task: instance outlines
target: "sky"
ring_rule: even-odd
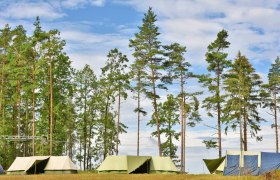
[[[138,32],[138,26],[141,26],[142,19],[149,6],[157,15],[157,24],[160,34],[159,39],[164,44],[177,42],[188,48],[185,57],[192,65],[191,70],[196,73],[206,73],[207,65],[205,58],[205,53],[209,44],[214,41],[218,32],[223,29],[227,30],[229,35],[228,40],[231,44],[227,51],[229,59],[233,60],[239,51],[249,59],[265,83],[267,74],[271,64],[279,54],[280,50],[280,1],[274,0],[213,0],[209,1],[203,0],[0,0],[0,29],[7,24],[13,27],[23,25],[26,29],[28,34],[32,35],[33,26],[36,16],[40,17],[42,26],[44,30],[56,29],[60,30],[62,39],[67,40],[65,50],[72,62],[73,67],[80,69],[89,64],[96,74],[101,74],[100,68],[104,66],[107,53],[115,47],[128,56],[133,63],[132,50],[128,47],[129,39],[134,38],[134,34]],[[219,155],[216,149],[207,150],[202,142],[203,139],[216,138],[215,130],[205,126],[211,124],[215,125],[216,121],[206,116],[205,110],[201,109],[201,116],[204,121],[194,128],[187,128],[186,151],[186,170],[193,174],[208,172],[202,161],[203,158],[215,158]],[[135,100],[130,98],[122,102],[121,107],[122,115],[120,120],[128,126],[128,133],[121,135],[120,155],[136,155],[136,127],[137,117],[133,110],[137,105]],[[141,155],[157,155],[157,140],[149,135],[155,128],[145,127],[151,115],[152,103],[145,98],[142,103],[148,114],[141,122],[141,128],[140,149]],[[259,134],[263,136],[263,142],[256,142],[254,138],[249,139],[248,149],[255,151],[275,151],[274,129],[271,129],[272,119],[266,112],[268,110],[262,110],[261,115],[268,121],[262,124],[262,130]],[[239,136],[237,132],[230,131],[227,135],[222,134],[223,155],[228,150],[239,150]],[[189,91],[199,90],[206,91],[199,99],[203,100],[207,95],[207,90],[202,88],[196,81],[191,81],[187,87]],[[176,94],[176,86],[171,86],[168,91]],[[166,92],[161,92],[161,101],[166,99]]]

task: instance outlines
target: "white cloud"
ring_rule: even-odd
[[[61,18],[61,17],[65,16],[65,14],[61,12],[55,10],[49,3],[43,2],[38,3],[23,1],[18,1],[20,2],[12,3],[11,3],[7,6],[3,8],[2,6],[1,10],[2,8],[2,13],[1,11],[0,16],[2,16],[6,18],[14,18],[18,19],[29,18],[34,18],[37,16],[38,16],[51,19]]]
[[[92,5],[99,6],[104,6],[105,2],[105,0],[89,0],[89,1]]]
[[[104,0],[61,0],[61,3],[62,7],[67,8],[78,8],[85,7],[87,5],[96,6],[100,7],[104,6],[106,1]]]

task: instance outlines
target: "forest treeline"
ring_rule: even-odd
[[[41,26],[39,17],[35,20],[33,35],[27,35],[26,30],[20,25],[13,29],[7,24],[0,32],[0,131],[1,135],[0,144],[0,162],[6,169],[17,156],[46,155],[59,155],[66,154],[77,161],[83,169],[94,169],[107,155],[119,155],[120,133],[126,133],[127,127],[122,121],[122,114],[121,103],[132,97],[137,103],[135,110],[135,121],[138,125],[137,148],[135,155],[141,155],[139,144],[141,128],[140,121],[147,113],[141,104],[149,99],[153,106],[153,113],[147,125],[153,127],[155,131],[151,135],[157,139],[158,145],[158,155],[163,156],[170,156],[182,171],[185,172],[186,146],[186,126],[193,127],[202,120],[199,113],[200,109],[204,108],[211,119],[217,119],[211,124],[207,124],[217,129],[217,137],[211,137],[203,141],[207,148],[217,148],[219,157],[222,157],[222,135],[231,129],[240,133],[240,150],[248,150],[248,136],[255,137],[258,141],[263,139],[257,134],[261,129],[261,122],[266,120],[260,116],[260,112],[269,109],[273,119],[272,127],[275,128],[275,146],[278,153],[278,135],[277,114],[279,110],[280,74],[280,61],[278,57],[271,66],[268,76],[268,83],[264,84],[247,57],[240,52],[236,52],[236,58],[231,60],[227,57],[230,50],[230,44],[227,30],[221,30],[205,52],[208,74],[197,74],[190,71],[191,64],[185,59],[187,48],[175,42],[165,46],[160,40],[160,34],[156,24],[157,19],[153,9],[149,8],[143,19],[138,31],[129,42],[128,46],[133,52],[134,59],[129,60],[119,49],[113,49],[108,52],[107,59],[101,73],[98,77],[89,65],[85,65],[83,69],[77,70],[71,66],[71,61],[64,50],[66,43],[60,36],[60,32],[56,30],[45,31]],[[198,98],[203,92],[187,92],[188,82],[192,79],[196,79],[207,92],[207,97],[200,103]],[[165,90],[166,102],[161,100],[158,92]],[[31,141],[19,141],[18,139],[31,136]],[[180,152],[175,144],[176,140],[181,142]],[[6,136],[13,136],[15,140],[7,139]],[[172,92],[180,92],[177,94],[171,93],[168,89],[173,88]],[[33,138],[42,136],[42,140]],[[174,128],[180,126],[180,131]]]

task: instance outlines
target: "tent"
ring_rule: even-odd
[[[44,169],[44,172],[47,174],[72,174],[77,173],[77,168],[68,156],[51,156],[48,161]]]
[[[31,174],[50,173],[77,173],[77,169],[73,163],[68,156],[33,156],[29,157],[17,157],[7,171],[7,174]]]
[[[49,156],[33,156],[31,157],[16,157],[15,161],[12,164],[8,169],[7,172],[7,174],[35,174],[42,173],[42,165],[44,168],[44,166],[47,162],[49,158]]]
[[[261,167],[259,173],[262,174],[263,174],[267,172],[275,170],[279,170],[280,168],[280,153],[263,152],[261,152]]]
[[[244,151],[227,151],[226,156],[226,161],[224,170],[223,175],[227,176],[234,175],[258,175],[260,166],[261,164],[261,154],[260,152]]]
[[[225,157],[214,159],[203,159],[203,160],[206,165],[208,169],[211,174],[220,174],[222,173],[224,169],[225,161],[226,156],[223,156]]]
[[[222,171],[224,176],[239,175],[258,175],[275,170],[280,170],[280,153],[263,152],[241,151],[227,151],[224,160],[221,164],[219,164],[222,160],[224,158],[218,159],[204,159],[204,161],[210,173],[215,173],[221,171]]]
[[[0,163],[0,174],[5,174],[5,172],[2,166],[1,165]]]
[[[108,156],[102,163],[97,170],[98,170],[99,173],[112,173],[131,174],[150,173],[177,173],[178,171],[176,167],[172,161],[169,157],[162,157],[142,156]]]
[[[165,174],[169,174],[178,173],[178,170],[174,164],[170,157],[161,157],[153,156],[150,162],[150,173],[152,174],[156,173]]]

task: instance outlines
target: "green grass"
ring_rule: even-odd
[[[233,176],[229,177],[229,176],[225,177],[220,175],[186,175],[180,174],[176,175],[160,174],[135,174],[131,175],[123,174],[100,174],[88,173],[84,173],[82,174],[68,174],[62,175],[64,174],[58,175],[43,175],[45,174],[39,175],[2,175],[1,174],[0,179],[15,180],[57,180],[55,179],[62,180],[81,180],[111,180],[120,179],[129,180],[133,179],[140,180],[172,180],[176,179],[181,180],[179,179],[186,180],[193,180],[191,179],[198,180],[221,180],[225,179],[234,180],[258,180],[267,179],[266,176],[255,176],[257,177],[249,176]],[[277,179],[280,177],[280,173],[278,174],[270,174],[268,178],[269,179]]]

